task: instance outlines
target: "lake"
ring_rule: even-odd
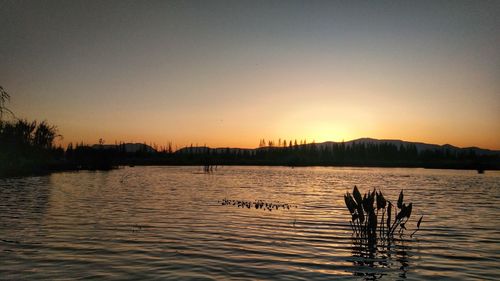
[[[0,279],[89,279],[254,280],[464,280],[500,280],[500,172],[488,171],[481,175],[474,171],[379,168],[342,168],[316,167],[308,168],[223,166],[211,173],[204,173],[201,167],[128,167],[105,172],[65,172],[37,177],[0,179]],[[363,256],[357,249],[349,223],[350,215],[344,204],[343,194],[351,190],[356,184],[362,193],[374,188],[382,190],[386,198],[395,202],[400,190],[404,189],[406,201],[413,202],[413,215],[407,227],[413,230],[420,215],[425,215],[420,229],[412,239],[408,237],[385,252],[369,257]],[[291,208],[266,210],[221,204],[223,199],[285,203]]]

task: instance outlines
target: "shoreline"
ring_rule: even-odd
[[[60,164],[48,167],[30,167],[30,169],[19,169],[0,173],[0,179],[14,178],[49,175],[53,173],[88,171],[109,171],[125,167],[144,166],[170,166],[174,167],[215,166],[238,166],[261,167],[285,167],[292,168],[315,167],[357,168],[399,168],[422,169],[462,170],[479,171],[479,170],[469,165],[441,165],[437,164],[433,165],[396,165],[386,164],[382,165],[370,164],[352,164],[306,164],[290,165],[267,163],[212,163],[210,164],[197,162],[195,163],[159,163],[154,161],[146,163],[143,161],[132,161],[134,162],[123,163],[119,163],[110,167],[83,167],[73,164]],[[482,170],[483,172],[490,171],[500,171],[500,167],[490,167]]]

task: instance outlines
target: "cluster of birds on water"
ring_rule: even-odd
[[[272,211],[274,208],[274,210],[285,209],[289,210],[291,208],[298,208],[296,207],[298,206],[285,203],[275,202],[277,203],[267,202],[266,202],[262,200],[251,201],[239,200],[232,200],[224,198],[221,202],[220,200],[219,203],[224,206],[236,206],[240,208],[246,208],[250,209],[251,208],[267,210]]]

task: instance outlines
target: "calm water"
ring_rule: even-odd
[[[0,180],[0,279],[53,279],[104,278],[109,279],[284,280],[379,279],[386,280],[404,279],[413,280],[499,280],[500,273],[500,173],[487,171],[483,176],[471,171],[456,171],[413,169],[240,167],[223,167],[211,174],[204,174],[200,167],[134,167],[105,172],[74,172],[53,174],[48,176]],[[404,189],[407,200],[414,202],[414,214],[424,214],[422,228],[413,239],[400,243],[382,255],[371,258],[360,257],[352,240],[348,212],[344,206],[343,194],[357,184],[364,193],[367,189],[380,188],[390,200],[396,201],[400,189]],[[262,200],[294,204],[296,208],[269,211],[223,206],[218,202],[223,199]],[[413,228],[418,217],[414,216],[409,228]]]

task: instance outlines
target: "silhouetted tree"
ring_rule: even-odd
[[[13,116],[14,116],[13,112],[9,109],[6,107],[6,103],[10,101],[10,95],[6,92],[2,86],[0,86],[0,123],[2,120],[3,116],[5,113],[9,113]]]
[[[57,134],[57,127],[53,125],[49,125],[46,121],[42,121],[37,127],[35,132],[34,135],[34,144],[40,147],[45,148],[52,148],[54,139],[59,136],[61,136]]]

